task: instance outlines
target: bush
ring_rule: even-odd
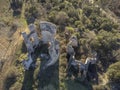
[[[37,17],[38,18],[40,16],[40,12],[39,14],[37,7],[36,9],[36,6],[31,6],[31,7],[26,9],[25,12],[25,16],[27,20],[28,23],[33,23]]]
[[[49,14],[48,18],[51,22],[55,22],[55,17],[57,13],[57,11],[51,11]]]
[[[101,44],[102,48],[106,48],[108,50],[115,49],[118,45],[117,41],[118,37],[117,38],[117,33],[108,32],[103,30],[100,30],[97,36],[98,36],[98,39]]]
[[[75,8],[73,7],[71,2],[65,0],[64,2],[60,4],[60,9],[66,11],[66,12],[71,8]]]
[[[75,26],[82,25],[82,22],[80,21],[75,21]]]
[[[23,3],[23,0],[11,0],[10,5],[13,11],[13,16],[17,16],[21,14],[22,7]]]
[[[66,12],[68,12],[68,16],[73,18],[74,17],[78,19],[79,19],[79,15],[78,10],[74,9],[76,8],[71,8]]]
[[[107,71],[108,78],[111,82],[115,82],[120,83],[120,61],[118,62],[113,64],[109,66],[108,70]]]
[[[66,30],[72,34],[74,33],[74,28],[70,27],[66,27]]]
[[[93,90],[109,90],[109,87],[106,85],[99,85],[95,87],[94,86]]]
[[[55,22],[60,25],[65,25],[63,24],[67,23],[69,17],[68,16],[66,12],[62,11],[58,12],[58,13],[55,17]]]
[[[92,7],[90,7],[86,6],[85,8],[84,6],[83,13],[85,13],[85,14],[88,18],[92,13],[93,9],[92,11]]]
[[[112,23],[109,21],[105,22],[103,22],[100,27],[102,29],[106,30],[107,31],[111,31],[113,27],[113,23]]]

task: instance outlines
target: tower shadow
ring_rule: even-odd
[[[38,82],[38,90],[59,90],[59,61],[57,61],[54,65],[47,67],[49,68],[43,69],[43,68],[47,62],[48,60],[48,59],[40,57],[41,53],[42,54],[44,54],[48,55],[48,45],[40,45],[40,46],[36,48],[34,54],[32,55],[34,63],[33,62],[33,66],[36,62],[38,57],[39,58],[40,58],[40,65],[37,65],[41,67],[38,67],[39,69],[38,78],[37,76]],[[24,76],[24,78],[22,88],[21,90],[34,90],[33,84],[34,85],[35,83],[34,78],[34,74],[35,68],[30,68],[30,69],[25,71]]]
[[[21,90],[33,90],[33,87],[32,87],[34,83],[33,74],[34,76],[34,70],[30,70],[28,71],[26,70],[24,75],[24,79],[23,83],[22,88]]]
[[[75,80],[69,79],[67,80],[65,80],[65,84],[66,90],[93,90],[93,89],[92,85],[88,82],[79,80],[80,79]]]
[[[86,78],[83,76],[77,76],[77,77],[74,75],[73,75],[70,77],[66,76],[68,77],[65,81],[64,79],[64,83],[66,88],[65,90],[93,90],[92,83],[89,79],[89,82],[87,76]],[[72,72],[73,71],[75,70],[71,68]],[[73,72],[74,74],[76,73],[74,72]]]
[[[35,49],[35,52],[31,55],[32,56],[33,62],[32,65],[34,65],[28,69],[30,69],[25,71],[25,73],[24,73],[24,80],[23,81],[22,89],[21,90],[34,90],[33,86],[35,84],[35,81],[34,81],[34,71],[35,71],[35,67],[36,66],[35,63],[36,63],[37,59],[39,57],[39,54],[40,54],[40,47],[39,46]],[[24,47],[24,44],[23,44],[23,47]],[[25,52],[24,50],[22,49]],[[34,67],[33,67],[34,66]]]
[[[41,64],[39,76],[39,85],[38,90],[59,90],[59,68],[58,70],[59,65],[58,60],[55,65],[49,67],[44,70],[41,68],[44,66],[45,62],[43,61]]]
[[[47,67],[49,68],[43,69],[43,68],[48,60],[46,60],[42,58],[41,57],[40,71],[38,77],[39,81],[38,90],[59,90],[59,59],[54,65]],[[46,46],[44,44],[41,48],[44,49],[42,48]],[[42,51],[47,51],[48,50],[44,50]],[[48,52],[44,52],[46,53]]]

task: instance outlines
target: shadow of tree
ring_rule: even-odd
[[[10,74],[12,75],[7,76],[4,82],[4,87],[3,85],[4,89],[5,90],[9,90],[12,85],[16,82],[16,76],[14,74]]]
[[[105,48],[103,45],[98,51],[99,56],[98,54],[99,57],[98,57],[100,64],[103,66],[101,67],[98,66],[98,71],[101,72],[106,72],[106,71],[110,64],[117,62],[117,61],[116,57],[120,54],[113,55],[113,51],[116,50],[118,50],[120,48],[119,45],[115,45],[117,46],[113,46],[113,48],[107,49],[109,48]]]
[[[23,4],[23,0],[10,0],[10,7],[13,11],[13,16],[17,16],[21,14],[22,4]]]

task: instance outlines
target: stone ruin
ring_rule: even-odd
[[[59,48],[59,43],[55,38],[56,32],[57,30],[56,25],[49,22],[43,21],[40,22],[40,27],[41,31],[42,39],[43,44],[45,44],[49,43],[50,45],[48,49],[49,50],[48,54],[49,52],[50,57],[48,61],[44,67],[45,68],[46,68],[56,63],[59,57],[60,52],[58,51],[60,51]]]
[[[25,70],[29,70],[32,65],[35,61],[33,60],[35,60],[33,56],[35,55],[33,55],[37,47],[41,47],[40,46],[45,44],[49,44],[48,51],[48,56],[49,54],[48,60],[45,65],[44,64],[43,70],[49,67],[50,66],[54,65],[57,61],[59,57],[60,53],[60,51],[59,42],[55,39],[56,31],[57,30],[56,25],[53,24],[49,22],[43,21],[41,21],[40,24],[41,36],[41,40],[39,37],[36,31],[36,28],[34,24],[30,24],[29,27],[30,33],[28,34],[25,33],[27,32],[22,32],[22,35],[24,39],[25,44],[27,48],[28,54],[28,60],[24,60],[23,63]],[[78,41],[76,36],[71,36],[70,40],[69,38],[69,44],[68,42],[66,53],[67,51],[67,61],[68,65],[67,70],[67,76],[71,77],[72,75],[76,77],[80,76],[85,78],[89,76],[89,78],[91,74],[92,77],[92,73],[90,74],[88,74],[88,72],[92,72],[90,70],[90,66],[92,66],[96,64],[97,60],[97,54],[96,52],[92,52],[92,53],[91,57],[88,57],[85,62],[86,63],[82,63],[81,61],[75,59],[75,53],[76,55],[75,48],[76,47],[80,46],[78,45]],[[44,54],[40,55],[43,56],[44,56]],[[47,57],[46,54],[45,57]]]
[[[24,42],[26,46],[28,53],[28,60],[23,61],[24,68],[27,70],[29,70],[30,67],[33,61],[32,56],[30,56],[34,53],[35,49],[39,44],[39,40],[38,36],[36,32],[35,25],[32,24],[30,25],[29,26],[30,33],[28,34],[25,33],[27,32],[23,32],[21,33],[24,39]]]
[[[59,49],[59,42],[57,41],[56,41],[49,42],[50,46],[49,45],[48,52],[49,56],[48,60],[45,65],[44,64],[43,70],[48,67],[55,64],[58,60],[60,54]]]
[[[94,66],[97,62],[97,54],[94,50],[94,52],[90,52],[92,53],[91,56],[91,57],[86,58],[85,63],[84,63],[80,61],[75,59],[75,52],[73,47],[77,45],[78,42],[76,38],[71,37],[72,39],[70,39],[68,44],[67,47],[67,51],[66,49],[67,53],[67,61],[68,65],[67,70],[67,76],[69,77],[73,76],[72,75],[76,77],[80,76],[84,78],[89,78],[87,77],[92,78],[90,77],[95,78],[96,78],[95,74],[94,76],[90,69],[90,66]],[[74,42],[77,44],[72,43]],[[73,38],[75,40],[72,40]]]
[[[28,53],[30,54],[34,52],[35,48],[39,45],[39,41],[40,41],[36,32],[35,25],[32,24],[30,25],[29,26],[30,33],[28,34],[25,33],[27,32],[22,32],[22,35],[24,39],[25,44],[27,48]]]
[[[56,25],[53,24],[49,22],[43,21],[41,21],[40,24],[40,26],[42,38],[43,43],[45,44],[49,42],[54,41],[55,38],[54,38],[56,34],[56,29],[57,31]]]
[[[40,27],[41,31],[42,39],[39,39],[39,37],[36,31],[35,25],[34,24],[30,24],[29,27],[30,33],[28,34],[25,33],[27,32],[22,32],[22,35],[24,39],[25,44],[27,48],[28,54],[28,60],[24,60],[23,63],[25,69],[28,70],[29,70],[29,69],[32,65],[33,61],[34,63],[34,59],[33,55],[36,49],[36,48],[41,46],[41,44],[47,44],[49,43],[48,51],[49,57],[47,62],[43,68],[45,69],[46,68],[55,64],[57,61],[58,60],[60,51],[59,50],[59,42],[55,39],[56,31],[57,28],[55,27],[57,26],[49,22],[43,21],[40,22]],[[41,42],[43,43],[40,43]]]

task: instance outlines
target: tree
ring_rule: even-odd
[[[107,71],[108,78],[111,82],[120,83],[120,61],[115,63],[111,65],[110,65]]]
[[[51,11],[49,14],[48,18],[50,21],[55,23],[55,17],[57,13],[57,11]]]
[[[24,13],[28,23],[33,23],[34,22],[36,18],[38,18],[39,15],[40,17],[40,13],[39,13],[37,8],[35,6],[31,6],[31,7],[26,9],[25,12],[26,13]]]
[[[10,0],[10,7],[12,8],[13,12],[13,16],[16,16],[21,14],[21,11],[23,3],[24,0]]]
[[[62,11],[58,12],[58,13],[55,17],[55,22],[60,25],[65,25],[67,22],[69,17],[68,16],[66,12]]]

